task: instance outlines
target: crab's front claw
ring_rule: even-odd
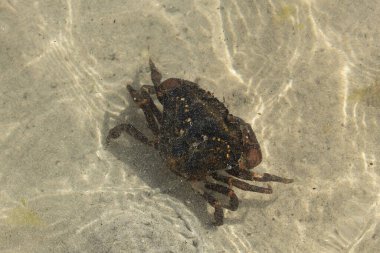
[[[239,162],[239,167],[242,169],[247,169],[255,167],[262,162],[262,155],[261,151],[260,146],[252,129],[250,125],[246,123],[241,124],[241,125],[243,148],[243,153],[241,158]]]
[[[155,87],[158,87],[160,85],[162,77],[161,73],[158,71],[156,67],[151,58],[149,58],[149,62],[151,73],[151,79]]]

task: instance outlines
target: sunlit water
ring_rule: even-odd
[[[0,4],[1,161],[0,176],[0,252],[376,252],[380,245],[379,211],[380,103],[380,4],[375,1],[314,1],[310,0],[278,1],[126,1],[24,1],[2,0]],[[167,170],[158,154],[127,136],[121,138],[105,149],[104,138],[110,128],[125,119],[145,129],[143,116],[132,102],[125,88],[126,83],[149,84],[148,57],[153,59],[165,77],[179,77],[197,82],[227,104],[232,112],[252,124],[263,149],[264,160],[257,170],[296,179],[291,185],[272,184],[274,194],[266,195],[237,191],[241,202],[237,212],[226,212],[225,225],[217,228],[211,227],[212,210],[187,184]]]

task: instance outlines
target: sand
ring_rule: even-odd
[[[380,246],[379,210],[380,108],[380,4],[375,1],[317,1],[305,0],[283,1],[72,1],[19,1],[5,0],[0,2],[0,129],[0,252],[376,252]],[[148,57],[153,59],[165,78],[176,77],[193,80],[225,101],[231,112],[251,123],[261,144],[264,158],[257,170],[292,178],[296,181],[289,185],[272,183],[274,194],[268,195],[237,191],[240,201],[239,211],[225,213],[225,225],[217,228],[212,226],[212,209],[182,180],[168,171],[158,153],[127,136],[122,137],[105,149],[104,140],[110,128],[126,120],[147,132],[142,113],[137,110],[125,88],[129,82],[136,86],[149,83]]]

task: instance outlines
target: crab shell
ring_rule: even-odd
[[[240,169],[249,169],[255,167],[260,164],[262,160],[262,156],[261,149],[251,125],[245,122],[238,117],[228,114],[227,121],[239,124],[241,133],[242,143],[242,152],[238,162]],[[169,91],[183,85],[183,80],[175,78],[169,78],[163,82],[159,85],[155,85],[158,100],[163,104],[163,98],[165,94],[169,93]],[[157,79],[161,79],[161,76],[156,76]]]

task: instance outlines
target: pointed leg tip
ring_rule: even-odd
[[[150,68],[151,72],[151,77],[152,81],[155,86],[159,86],[160,82],[161,82],[162,76],[161,74],[157,69],[155,65],[151,59],[149,59]]]
[[[155,65],[152,59],[149,57],[149,64],[151,69],[155,69]]]
[[[295,182],[294,181],[294,179],[284,179],[283,183],[287,184]]]

